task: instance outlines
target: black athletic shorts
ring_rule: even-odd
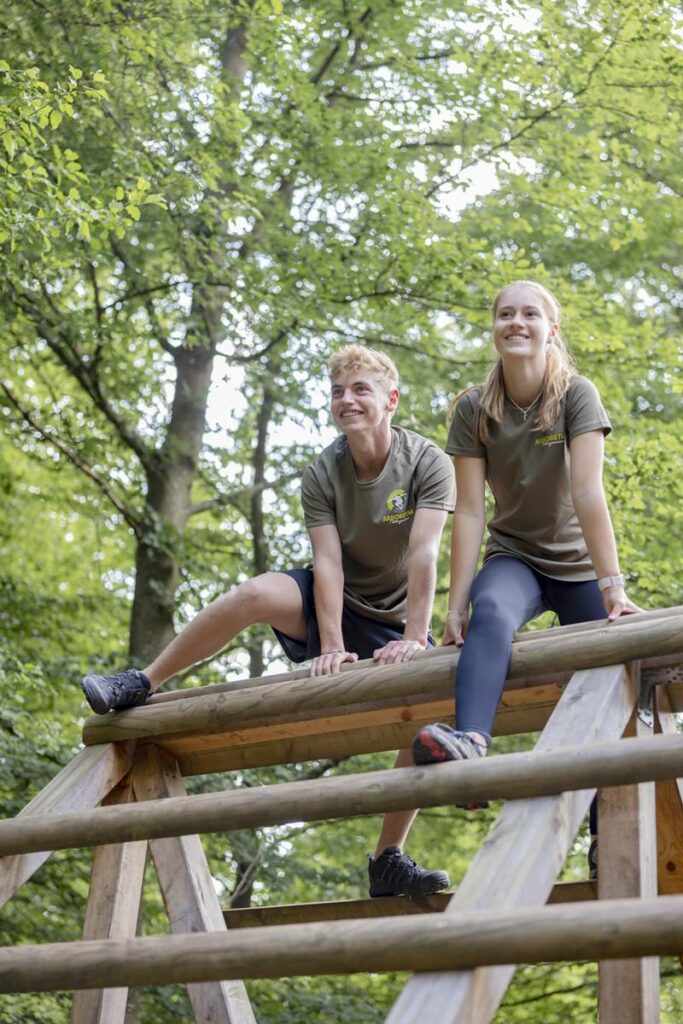
[[[342,616],[342,632],[346,651],[358,654],[360,659],[371,658],[375,650],[384,646],[391,640],[403,639],[404,627],[374,620],[344,606]],[[313,571],[309,569],[285,570],[285,574],[293,578],[297,584],[301,594],[304,616],[308,626],[308,635],[306,641],[297,640],[275,629],[274,632],[287,657],[294,662],[299,663],[317,657],[321,652],[320,640],[314,602],[313,581]],[[428,638],[428,646],[434,646],[434,641],[430,634]]]

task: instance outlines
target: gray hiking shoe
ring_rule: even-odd
[[[96,714],[103,715],[112,710],[117,710],[145,704],[150,692],[151,682],[144,673],[135,669],[128,669],[112,675],[88,675],[82,680],[81,687],[91,708]]]
[[[422,765],[456,760],[477,759],[486,755],[487,748],[473,739],[468,733],[461,732],[444,723],[434,723],[419,730],[413,741],[412,748],[415,765]],[[468,803],[455,805],[466,810],[488,809],[488,801],[477,803]]]
[[[384,897],[401,895],[414,896],[423,896],[442,891],[448,888],[450,881],[448,874],[444,871],[429,871],[421,867],[398,847],[389,847],[377,858],[369,856],[368,870],[369,874],[369,893],[371,897]]]

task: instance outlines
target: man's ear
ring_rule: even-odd
[[[387,411],[391,412],[393,413],[397,407],[400,395],[398,388],[390,388],[388,392],[387,401]]]

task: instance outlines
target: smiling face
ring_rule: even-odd
[[[391,414],[396,407],[399,395],[398,388],[388,388],[379,376],[366,367],[357,367],[337,373],[331,380],[331,411],[335,424],[346,435],[373,430],[389,422]]]
[[[498,296],[494,310],[493,333],[494,345],[503,360],[523,358],[544,361],[548,342],[554,337],[558,330],[558,324],[550,319],[550,312],[540,292],[532,285],[519,283],[504,289]]]

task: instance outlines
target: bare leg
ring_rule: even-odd
[[[396,846],[402,848],[414,820],[417,814],[417,810],[389,812],[384,816],[380,835],[375,853],[375,858],[379,857],[388,847]],[[410,747],[399,751],[394,767],[406,767],[415,765]]]
[[[151,692],[155,691],[169,678],[216,653],[245,628],[256,623],[268,624],[296,639],[305,640],[307,632],[299,587],[293,578],[283,573],[269,572],[245,582],[205,607],[144,671],[151,683]]]

